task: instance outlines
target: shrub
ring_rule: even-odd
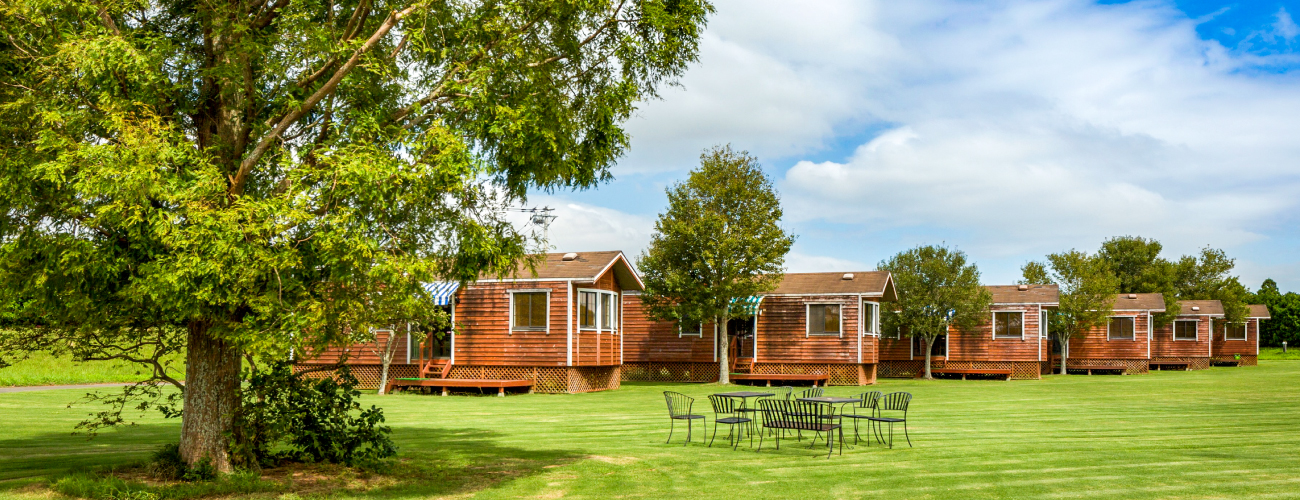
[[[351,465],[364,465],[395,455],[396,449],[389,436],[391,429],[381,424],[385,421],[382,410],[373,406],[364,410],[356,400],[360,393],[356,388],[357,381],[344,366],[335,377],[311,380],[294,373],[291,363],[277,361],[265,369],[251,373],[239,414],[236,418],[232,440],[232,458],[242,466],[253,468],[271,465],[278,461],[323,462]]]

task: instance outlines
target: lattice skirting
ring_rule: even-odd
[[[1237,361],[1240,366],[1258,366],[1257,355],[1243,355],[1237,360],[1234,355],[1229,355],[1215,356],[1213,362],[1228,362]]]
[[[1092,359],[1068,358],[1068,368],[1073,370],[1075,366],[1103,366],[1121,368],[1124,370],[1124,374],[1145,374],[1149,372],[1149,366],[1150,360],[1146,359]]]
[[[1012,374],[1010,378],[1014,380],[1032,380],[1041,378],[1042,363],[1034,361],[1025,362],[1019,361],[974,361],[940,360],[931,360],[931,370],[944,369],[991,370],[1011,370]],[[883,378],[913,378],[921,375],[924,371],[924,360],[911,360],[909,361],[881,361],[879,365],[879,376]]]
[[[1188,364],[1188,370],[1204,370],[1210,367],[1211,360],[1207,357],[1153,357],[1148,364],[1152,366],[1174,363],[1175,364]]]
[[[658,382],[691,382],[704,383],[717,381],[719,373],[719,367],[718,363],[700,362],[638,362],[634,363],[624,363],[621,368],[621,381]]]
[[[753,365],[752,373],[759,374],[822,374],[829,375],[828,385],[845,385],[850,386],[874,384],[876,372],[875,366],[871,364],[798,363],[759,363]]]
[[[372,365],[348,365],[353,375],[358,381],[358,389],[377,389],[379,384],[381,365],[376,364]],[[419,365],[390,364],[388,378],[410,378],[417,377],[419,373]],[[324,371],[319,371],[308,374],[307,378],[324,378],[332,375],[332,372]],[[295,372],[300,372],[322,365],[312,365],[304,364],[295,366]]]
[[[575,393],[617,389],[620,385],[619,366],[591,367],[541,367],[519,366],[476,366],[454,365],[446,378],[453,379],[503,379],[512,380],[525,379],[534,381],[533,392],[546,393]],[[378,388],[380,365],[348,365],[362,389],[374,389]],[[401,378],[418,377],[418,365],[390,365],[389,378]],[[318,378],[330,376],[331,372],[317,372],[308,376]],[[313,365],[298,365],[297,371],[307,370]]]

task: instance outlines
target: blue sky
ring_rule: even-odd
[[[822,1],[814,3],[719,1],[703,42],[700,61],[661,100],[644,103],[629,125],[633,148],[613,171],[616,180],[595,190],[532,196],[528,205],[557,207],[550,244],[560,251],[621,249],[633,255],[640,253],[665,202],[664,187],[685,177],[704,148],[727,142],[758,157],[782,193],[786,226],[799,237],[787,264],[791,271],[863,271],[898,251],[920,244],[945,243],[966,251],[981,268],[986,284],[1013,282],[1022,263],[1065,249],[1095,250],[1106,236],[1133,234],[1160,239],[1171,259],[1212,245],[1237,258],[1239,276],[1252,288],[1271,276],[1286,290],[1300,288],[1300,66],[1300,31],[1291,15],[1300,13],[1300,2],[1097,2],[1064,0],[983,2],[914,0],[907,2]]]

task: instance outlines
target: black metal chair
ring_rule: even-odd
[[[670,427],[670,433],[666,443],[670,442],[674,427],[677,420],[686,420],[688,424],[688,434],[684,446],[690,442],[692,433],[692,422],[696,419],[706,419],[701,415],[695,415],[691,413],[694,399],[683,394],[670,391],[664,391],[665,400],[667,404],[671,422]]]
[[[905,436],[910,447],[912,447],[907,429],[907,414],[912,394],[904,392],[896,392],[883,395],[878,401],[877,408],[877,416],[866,419],[876,424],[876,434],[878,441],[884,443],[880,424],[889,423],[889,445],[892,450],[893,434],[893,424],[900,422],[904,425]]]
[[[845,406],[850,408],[854,411],[851,413],[841,410],[840,417],[845,418],[852,419],[854,427],[855,445],[860,441],[859,428],[859,420],[867,419],[878,416],[877,407],[878,401],[882,395],[882,391],[868,391],[855,396],[860,402]],[[870,432],[872,428],[870,422],[868,422]]]
[[[787,397],[787,400],[802,398],[817,397],[822,397],[824,393],[824,388],[818,387],[814,387],[812,388],[806,389],[800,392],[797,398],[793,398]],[[797,432],[800,441],[802,438],[801,429]]]
[[[796,401],[785,401],[773,399],[764,399],[759,401],[763,428],[779,431],[774,432],[778,451],[782,432],[788,430],[808,430],[820,433],[825,432],[828,438],[828,460],[834,451],[835,431],[839,431],[840,443],[840,454],[842,455],[843,443],[842,426],[831,421],[830,417],[834,412],[833,405]],[[757,451],[760,451],[764,436],[760,433],[760,443]]]
[[[781,386],[777,392],[777,395],[787,401],[791,400],[792,398],[794,388],[791,386]]]
[[[735,398],[725,396],[711,395],[709,397],[714,413],[714,431],[709,443],[710,448],[716,436],[718,423],[729,425],[728,441],[729,445],[733,444],[732,437],[735,433],[733,449],[737,449],[742,435],[735,431],[736,425],[752,423],[753,419],[739,416],[740,412]],[[752,447],[752,432],[750,438]],[[745,427],[742,425],[741,433]]]

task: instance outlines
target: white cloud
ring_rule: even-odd
[[[797,251],[792,251],[786,257],[786,266],[787,272],[796,273],[809,272],[870,271],[875,267],[853,260],[843,259],[825,256],[807,254]]]
[[[648,245],[653,229],[653,219],[609,208],[591,205],[553,196],[534,196],[529,199],[529,207],[552,207],[555,218],[549,226],[549,241],[551,251],[569,252],[621,250],[632,260]],[[521,227],[528,223],[528,214],[512,213],[509,218]]]
[[[1300,29],[1285,8],[1280,8],[1275,15],[1276,22],[1273,24],[1274,32],[1278,35],[1289,41],[1293,39],[1300,33]]]

